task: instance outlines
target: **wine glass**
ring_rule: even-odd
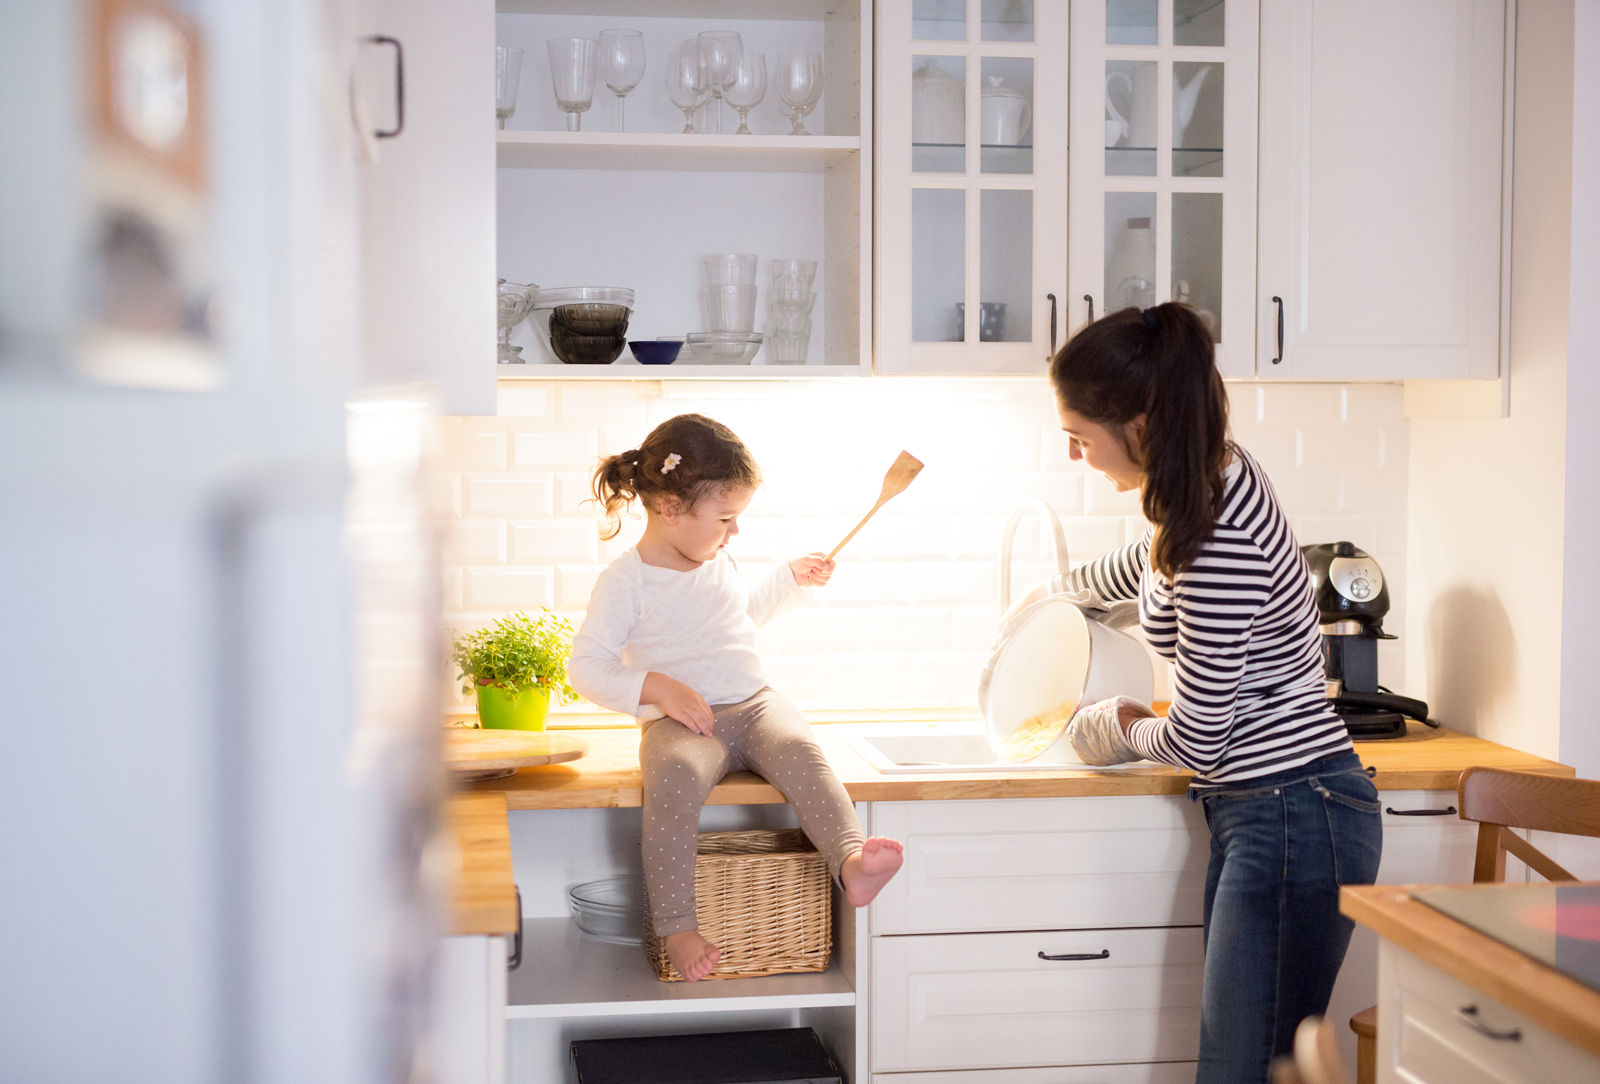
[[[618,132],[625,131],[624,104],[625,96],[639,85],[647,65],[643,33],[635,30],[602,30],[599,35],[600,49],[600,74],[605,85],[618,97]]]
[[[504,129],[507,121],[514,113],[518,92],[523,50],[516,47],[496,46],[496,113],[498,128]]]
[[[717,100],[717,133],[722,134],[721,101],[726,90],[736,80],[738,67],[743,55],[742,39],[737,31],[707,31],[699,34],[697,40],[700,55],[705,68],[707,82],[712,94]]]
[[[597,40],[588,38],[551,38],[547,43],[557,108],[567,114],[567,131],[579,131],[581,127],[581,114],[591,107],[600,44]]]
[[[811,135],[804,127],[803,119],[816,105],[822,93],[822,57],[817,54],[780,53],[778,57],[776,77],[778,95],[793,123],[791,135]]]
[[[667,65],[666,82],[669,95],[674,105],[684,111],[686,123],[683,134],[694,134],[693,115],[710,98],[710,88],[705,77],[697,43],[689,40],[673,52]]]
[[[763,100],[767,87],[767,67],[765,54],[745,54],[738,65],[734,81],[724,90],[724,98],[739,112],[740,124],[735,134],[752,134],[747,123],[748,112]]]
[[[510,345],[510,332],[529,315],[537,298],[538,288],[536,284],[520,284],[499,278],[497,315],[498,335],[498,361],[502,364],[517,364],[525,362],[521,356],[522,348]]]

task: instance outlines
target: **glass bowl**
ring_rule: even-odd
[[[553,325],[550,330],[550,342],[552,350],[559,360],[568,364],[609,364],[619,357],[626,345],[625,335],[585,335],[575,334]]]
[[[697,362],[704,364],[732,365],[749,364],[759,351],[763,340],[762,334],[751,332],[699,332],[686,335],[686,341]]]
[[[595,336],[612,336],[624,334],[628,325],[630,310],[624,305],[607,303],[585,302],[560,305],[552,309],[550,324],[552,331],[558,328],[575,334]]]
[[[573,887],[568,891],[569,906],[575,922],[583,932],[602,940],[617,944],[642,945],[644,924],[642,883],[637,877],[615,877],[585,883]]]

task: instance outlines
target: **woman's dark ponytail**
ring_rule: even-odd
[[[1125,309],[1088,325],[1067,342],[1051,363],[1051,381],[1061,402],[1094,423],[1121,426],[1140,414],[1146,415],[1141,446],[1127,451],[1145,472],[1142,499],[1145,518],[1158,526],[1150,564],[1169,578],[1189,567],[1212,537],[1224,496],[1224,473],[1229,456],[1228,397],[1215,363],[1211,332],[1189,306],[1173,302],[1143,310]]]

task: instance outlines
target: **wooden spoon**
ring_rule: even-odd
[[[903,450],[886,473],[880,495],[874,506],[837,546],[827,555],[826,560],[832,561],[842,548],[857,534],[885,503],[905,490],[923,468],[924,464]]]

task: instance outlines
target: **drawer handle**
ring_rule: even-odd
[[[1038,958],[1048,961],[1083,961],[1105,959],[1110,957],[1109,948],[1097,953],[1087,953],[1050,955],[1042,951],[1038,951]]]
[[[1397,810],[1391,807],[1386,807],[1385,812],[1391,815],[1400,816],[1445,816],[1457,814],[1457,807],[1452,805],[1444,809],[1429,809]]]
[[[1498,1042],[1520,1042],[1522,1037],[1519,1029],[1504,1031],[1497,1030],[1485,1024],[1478,1016],[1479,1011],[1477,1005],[1469,1005],[1457,1009],[1457,1016],[1463,1023],[1482,1036]]]

